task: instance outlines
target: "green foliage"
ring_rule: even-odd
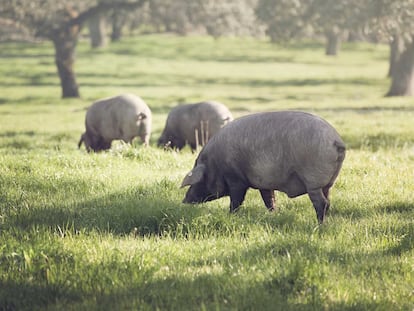
[[[320,0],[297,0],[293,1],[285,0],[258,0],[256,11],[257,17],[266,25],[267,33],[273,41],[278,42],[303,37],[316,36],[336,29],[337,33],[347,30],[357,31],[364,27],[378,15],[374,13],[379,9],[380,3],[376,1],[336,0],[338,1]],[[374,29],[369,30],[374,32]]]
[[[387,65],[387,46],[349,43],[337,59],[323,58],[323,46],[310,41],[279,46],[252,39],[214,39],[202,37],[145,36],[120,42],[98,52],[89,50],[87,43],[80,42],[76,66],[83,99],[62,100],[53,61],[53,48],[48,44],[3,44],[0,50],[0,238],[0,310],[322,310],[413,310],[414,206],[414,110],[411,98],[383,98]],[[155,146],[170,108],[181,102],[189,102],[212,99],[224,102],[237,117],[251,112],[287,109],[305,110],[322,116],[338,129],[348,146],[344,167],[332,191],[332,207],[324,225],[318,227],[314,210],[307,196],[291,199],[277,193],[278,212],[267,213],[257,191],[249,191],[245,202],[237,215],[228,214],[228,198],[194,206],[181,203],[186,189],[179,189],[180,181],[191,168],[197,155],[186,149],[180,153],[160,150]],[[153,110],[154,130],[150,147],[144,148],[137,142],[131,146],[116,142],[109,152],[94,154],[76,148],[84,126],[85,109],[95,99],[130,91],[141,96]]]

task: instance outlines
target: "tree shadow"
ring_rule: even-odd
[[[2,138],[0,141],[0,148],[8,149],[29,150],[34,148],[33,144],[32,142],[35,136],[39,136],[40,134],[34,131],[24,131],[20,132],[12,131],[7,131],[3,133],[0,132],[0,138]]]
[[[37,101],[43,105],[56,105],[62,102],[57,97],[53,96],[44,95],[41,95],[37,96],[27,96],[11,100],[10,98],[1,98],[0,96],[0,103],[3,104],[17,105],[22,104],[26,104],[30,103],[34,101]],[[34,112],[19,111],[19,114],[31,114]],[[2,116],[4,114],[11,114],[15,113],[11,110],[12,111],[8,111],[2,112]],[[16,86],[25,85],[20,83],[18,84],[14,84],[10,86]],[[41,112],[38,109],[37,112]],[[26,86],[31,86],[27,84]],[[1,81],[0,84],[1,86]],[[73,99],[76,100],[78,99]]]
[[[340,198],[336,198],[333,205],[329,211],[329,216],[338,217],[342,217],[347,218],[353,220],[357,220],[371,217],[372,215],[364,210],[357,207],[348,206],[348,204],[346,200]],[[382,205],[377,207],[372,211],[375,213],[381,213],[393,215],[398,215],[402,217],[402,218],[406,218],[414,212],[414,204],[407,202],[398,201],[390,205]],[[335,205],[343,206],[347,206],[347,208],[337,209],[336,210]]]
[[[329,306],[329,310],[362,310],[395,309],[397,301],[384,297],[373,300],[362,295],[344,300],[330,299],[326,295],[323,278],[335,277],[332,275],[319,275],[315,281],[311,276],[308,265],[312,265],[312,257],[321,250],[315,249],[315,242],[296,239],[281,246],[273,242],[258,246],[253,246],[240,252],[235,252],[231,255],[226,254],[186,263],[189,269],[198,271],[191,275],[169,274],[163,277],[155,277],[155,273],[163,267],[143,267],[138,277],[136,271],[137,267],[132,263],[121,270],[117,269],[112,261],[91,263],[89,269],[91,274],[99,269],[100,279],[106,274],[108,279],[112,279],[116,273],[115,278],[122,278],[123,282],[116,282],[112,284],[96,284],[92,283],[87,286],[72,286],[70,282],[54,283],[49,284],[38,277],[16,281],[9,279],[0,281],[0,310],[14,311],[19,310],[30,310],[40,308],[52,308],[56,306],[72,309],[77,306],[81,309],[96,310],[145,309],[158,310],[190,310],[202,306],[208,310],[218,309],[231,310],[322,310]],[[283,247],[300,248],[306,254],[306,258],[287,260],[281,271],[273,271],[272,276],[252,280],[240,278],[237,273],[239,259],[251,259],[253,267],[263,255],[280,259],[287,258],[288,251],[283,251]],[[203,272],[202,266],[210,267],[214,264],[223,268],[213,273]],[[329,253],[331,263],[335,264],[337,258],[341,258],[347,254]],[[360,254],[353,260],[369,260],[371,254]],[[82,282],[91,282],[87,275]],[[236,263],[235,267],[225,263]]]
[[[116,73],[92,73],[78,72],[77,77],[78,81],[81,86],[92,87],[105,87],[110,86],[129,87],[164,86],[201,85],[227,85],[245,87],[271,87],[276,88],[298,86],[343,85],[360,85],[373,86],[378,84],[379,79],[367,78],[337,78],[333,79],[323,78],[288,79],[284,80],[268,79],[237,78],[217,77],[204,77],[195,73],[195,75],[136,72],[127,75]],[[56,74],[48,72],[46,73],[33,74],[21,73],[10,73],[12,76],[21,78],[23,81],[19,83],[4,81],[0,81],[0,86],[59,86],[60,84],[56,78]],[[144,77],[138,80],[137,77]]]
[[[277,228],[288,226],[294,221],[294,211],[286,211],[273,217],[262,207],[256,211],[248,206],[242,209],[235,215],[229,213],[227,208],[222,209],[217,207],[221,200],[229,200],[226,198],[203,204],[194,205],[181,203],[184,193],[175,181],[164,179],[148,184],[131,187],[121,190],[108,193],[103,188],[100,195],[94,195],[87,190],[90,186],[88,179],[72,176],[68,177],[62,176],[56,181],[45,181],[43,177],[30,174],[30,167],[18,163],[12,168],[18,173],[30,175],[30,178],[23,179],[18,191],[11,191],[16,198],[11,197],[4,201],[2,228],[6,230],[10,228],[19,228],[24,231],[33,228],[43,228],[47,231],[62,228],[69,228],[73,233],[87,231],[108,232],[112,234],[123,236],[131,234],[142,236],[152,235],[157,236],[167,235],[185,237],[189,234],[201,235],[228,235],[240,230],[237,227],[244,227],[254,219],[254,223]],[[31,202],[31,193],[47,193],[48,198],[47,202]],[[2,180],[5,186],[14,184],[13,176],[5,176]],[[65,193],[60,189],[69,189]]]
[[[9,216],[3,224],[3,228],[20,228],[24,230],[35,227],[50,229],[67,228],[74,232],[96,230],[100,232],[108,232],[119,235],[127,235],[134,232],[139,235],[160,235],[169,230],[177,230],[177,226],[186,218],[186,222],[191,222],[191,217],[197,217],[197,209],[190,210],[187,206],[161,198],[149,197],[145,194],[146,190],[141,190],[134,193],[113,193],[99,197],[86,199],[73,203],[52,203],[35,208],[30,211],[21,211],[17,214]],[[64,184],[67,188],[79,186],[77,181],[69,181]],[[62,182],[60,186],[64,186]]]
[[[324,289],[312,286],[306,295],[308,302],[294,303],[289,300],[290,295],[295,295],[289,290],[300,282],[300,276],[293,272],[280,279],[276,278],[269,282],[255,282],[249,286],[242,285],[234,278],[233,290],[222,289],[220,282],[224,284],[233,278],[229,275],[198,275],[190,279],[178,277],[168,277],[161,279],[148,278],[145,282],[131,284],[128,280],[124,286],[116,285],[107,288],[105,292],[86,293],[82,288],[53,288],[53,285],[37,285],[33,282],[16,283],[10,280],[0,283],[4,289],[4,295],[8,297],[0,302],[0,310],[8,311],[27,310],[62,308],[82,310],[195,310],[204,306],[204,310],[285,310],[289,311],[310,310],[324,310],[328,304],[330,310],[391,310],[395,309],[395,302],[382,298],[376,300],[360,298],[350,302],[340,301],[329,301],[319,294]],[[101,269],[108,269],[104,265]]]
[[[391,245],[383,250],[373,253],[373,257],[393,256],[397,255],[399,256],[404,253],[408,253],[414,249],[414,223],[412,222],[404,223],[406,222],[400,222],[397,226],[390,229],[392,231],[388,234],[395,236],[395,240],[399,240],[397,244]],[[371,213],[389,214],[391,216],[396,215],[400,219],[411,219],[414,211],[414,204],[407,202],[396,202],[391,205],[389,204],[376,207]],[[339,209],[341,210],[333,209],[329,215],[333,217],[342,217],[354,221],[371,218],[373,215],[365,211],[357,209]],[[367,253],[357,255],[364,261],[362,257],[367,256]],[[339,257],[334,254],[333,257]],[[342,206],[345,206],[343,202]]]
[[[48,306],[53,306],[56,301],[76,302],[84,299],[83,293],[78,289],[74,289],[69,286],[50,286],[41,282],[38,283],[25,280],[19,282],[11,279],[4,280],[0,280],[0,311],[8,311],[39,310],[47,307]]]
[[[0,149],[13,150],[32,150],[38,148],[46,149],[50,148],[49,143],[61,144],[64,140],[70,141],[74,138],[66,132],[62,132],[54,134],[43,133],[36,131],[30,130],[28,131],[10,131],[0,132]]]
[[[10,131],[0,132],[0,137],[7,138],[5,137],[9,137],[24,136],[32,137],[39,134],[38,132],[34,131],[30,130],[32,131],[23,131],[19,132],[15,131]]]
[[[146,306],[150,309],[182,310],[189,307],[189,301],[213,309],[218,306],[223,309],[272,310],[276,309],[291,310],[321,310],[328,304],[330,310],[352,310],[359,307],[365,310],[375,310],[386,305],[392,309],[395,303],[387,298],[369,301],[362,297],[352,300],[352,305],[345,301],[328,301],[320,285],[313,284],[305,264],[324,253],[331,263],[347,268],[340,258],[352,256],[356,262],[368,261],[410,251],[413,247],[414,228],[412,223],[398,228],[398,233],[406,233],[399,245],[380,252],[365,252],[355,253],[352,249],[341,252],[337,250],[326,250],[314,239],[303,239],[303,233],[313,234],[308,226],[294,227],[291,237],[273,240],[236,251],[226,251],[222,253],[188,260],[187,267],[197,270],[219,263],[223,268],[220,272],[211,274],[198,272],[190,277],[179,275],[154,278],[155,271],[149,266],[136,281],[133,277],[136,267],[132,264],[120,272],[115,268],[117,261],[91,263],[88,270],[104,274],[121,273],[125,282],[109,285],[101,284],[102,291],[94,292],[94,285],[76,287],[69,282],[48,284],[39,274],[17,281],[9,278],[0,280],[0,310],[27,310],[57,306],[84,306],[108,310],[127,308],[137,305]],[[241,229],[253,224],[284,231],[294,220],[294,211],[287,211],[274,217],[263,217],[263,212],[245,208],[230,216],[228,212],[200,205],[183,205],[171,193],[177,186],[174,182],[162,181],[143,186],[93,197],[85,197],[75,201],[57,200],[50,191],[49,203],[42,206],[32,206],[29,210],[23,201],[21,209],[3,218],[2,230],[32,230],[59,230],[61,235],[92,231],[120,236],[161,237],[165,234],[185,239],[188,233],[197,233],[201,237],[241,234],[249,235]],[[287,266],[269,278],[241,282],[234,273],[238,269],[226,263],[238,263],[240,258],[248,265],[255,266],[263,256],[268,259],[274,258],[288,262]],[[401,202],[394,205],[386,205],[379,208],[386,213],[401,213],[403,217],[412,211],[412,205]],[[88,180],[74,179],[67,180],[57,186],[67,189],[81,190],[88,186]],[[307,301],[294,303],[290,302],[298,295],[305,295]],[[286,259],[299,250],[301,255],[297,262]],[[31,180],[33,185],[42,181]],[[32,191],[44,191],[40,188]],[[92,281],[87,278],[83,282]],[[229,282],[235,282],[230,287]]]
[[[396,202],[391,205],[385,205],[380,207],[379,210],[380,211],[384,213],[393,214],[401,214],[401,218],[407,216],[403,214],[410,214],[414,212],[414,205],[413,203],[403,202]]]
[[[196,236],[227,236],[239,231],[239,227],[245,227],[254,218],[255,224],[277,228],[288,226],[294,221],[294,212],[285,212],[274,217],[263,217],[263,213],[269,213],[262,209],[256,212],[246,207],[235,215],[229,214],[228,209],[215,209],[215,203],[200,204],[196,205],[188,204],[183,204],[178,200],[173,200],[166,194],[161,192],[162,183],[155,183],[151,186],[139,187],[132,191],[118,192],[81,200],[77,202],[68,203],[62,202],[57,204],[54,199],[50,198],[51,203],[33,207],[32,211],[19,207],[16,212],[6,216],[2,228],[19,228],[24,231],[33,228],[43,228],[54,231],[58,228],[66,228],[73,233],[94,231],[105,232],[121,236],[131,235],[138,236],[161,236],[165,235],[185,238],[189,235]],[[60,181],[60,186],[70,190],[74,187],[87,187],[87,182],[83,181],[69,180],[64,182]],[[46,190],[47,186],[39,187],[37,191]],[[178,189],[178,184],[173,186]],[[31,203],[21,202],[27,205]],[[33,185],[36,181],[32,180]]]
[[[24,48],[25,47],[21,48],[16,47],[16,49],[10,49],[10,48],[5,52],[1,52],[0,55],[0,59],[12,59],[27,58],[25,59],[31,58],[35,59],[42,58],[48,58],[53,59],[54,56],[53,53],[49,54],[47,53],[43,53],[29,54],[29,52],[28,52],[33,46],[32,47]]]
[[[381,149],[395,149],[402,148],[406,146],[414,143],[414,137],[408,137],[406,136],[402,138],[400,134],[380,133],[379,134],[367,135],[342,135],[342,137],[345,142],[348,149],[366,149],[375,152]]]
[[[311,107],[298,107],[295,109],[301,110],[305,110],[317,112],[355,112],[361,114],[371,114],[379,112],[414,112],[414,106],[374,106],[366,107],[362,106],[356,107],[348,107],[340,106],[338,107],[326,107],[317,108]]]
[[[335,208],[335,205],[332,205],[326,216],[327,216],[329,220],[329,217],[336,218],[340,218],[347,219],[353,221],[357,221],[365,219],[370,217],[369,213],[365,211],[358,208],[352,207],[347,207],[345,210],[344,208],[340,209]],[[344,200],[336,200],[337,204],[341,206],[347,206],[346,202],[342,203],[338,203]]]
[[[390,247],[386,250],[385,254],[398,255],[409,252],[414,249],[414,222],[410,222],[399,227],[396,233],[401,238],[396,245]],[[398,215],[398,218],[405,219],[410,219],[413,217],[414,209],[414,204],[406,202],[395,202],[394,204],[381,206],[378,210],[384,213],[394,215]]]

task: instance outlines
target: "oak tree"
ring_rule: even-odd
[[[77,83],[74,70],[75,52],[81,28],[86,21],[97,15],[114,8],[121,9],[136,9],[143,5],[147,0],[109,0],[105,1],[87,0],[73,0],[69,1],[61,0],[3,0],[0,4],[0,17],[12,19],[30,31],[33,36],[43,38],[52,41],[55,49],[55,61],[61,84],[63,98],[74,97],[79,97],[79,87]]]

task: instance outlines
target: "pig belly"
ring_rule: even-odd
[[[278,188],[274,189],[285,193],[289,196],[287,197],[293,198],[304,194],[307,193],[306,187],[304,183],[299,177],[296,173],[292,173],[289,177],[286,183],[280,185]]]
[[[307,193],[306,185],[294,171],[286,178],[277,179],[258,178],[254,178],[254,182],[251,183],[251,187],[257,189],[262,189],[275,190],[283,192],[287,194],[291,198],[299,196]],[[278,176],[272,176],[276,178]]]

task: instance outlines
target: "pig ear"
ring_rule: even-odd
[[[141,112],[142,113],[140,113],[135,117],[137,117],[137,121],[141,120],[146,119],[146,115],[145,114]]]
[[[204,164],[199,164],[201,165],[198,165],[194,168],[187,174],[182,182],[181,187],[182,188],[189,185],[192,185],[201,181],[204,175],[205,170],[206,168]]]

